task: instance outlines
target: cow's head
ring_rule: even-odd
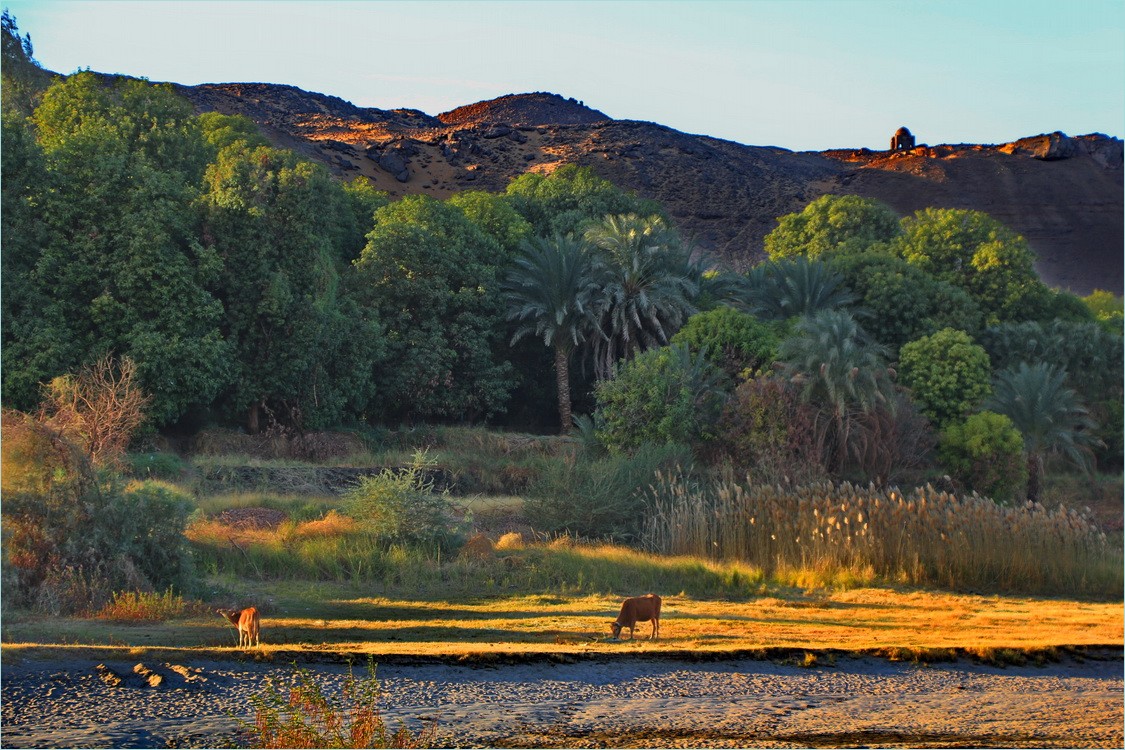
[[[622,626],[619,622],[615,621],[611,623],[611,629],[613,633],[613,639],[619,639],[622,628]]]

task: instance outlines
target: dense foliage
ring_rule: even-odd
[[[618,461],[655,444],[687,445],[701,461],[725,462],[771,481],[858,478],[879,482],[951,473],[961,484],[1008,498],[1024,480],[1010,458],[1021,450],[1034,498],[1049,455],[1059,452],[1113,467],[1121,463],[1122,349],[1120,298],[1099,292],[1083,299],[1047,288],[1037,277],[1027,240],[981,212],[931,208],[900,219],[885,205],[859,197],[825,196],[779,221],[765,242],[769,260],[740,275],[716,267],[687,245],[661,207],[575,165],[517,177],[503,193],[465,192],[444,201],[419,195],[393,201],[361,179],[346,184],[293,152],[272,147],[249,120],[212,113],[199,115],[169,87],[83,72],[53,81],[34,64],[30,42],[5,14],[2,180],[2,390],[5,406],[38,413],[42,401],[74,402],[83,375],[99,362],[127,362],[146,398],[144,429],[190,429],[216,422],[255,434],[295,435],[346,425],[381,428],[424,422],[483,423],[570,431],[573,412],[586,413],[587,439],[609,446]],[[995,380],[990,408],[1009,417],[1023,444],[981,408]],[[151,488],[138,491],[146,508],[167,499]],[[942,449],[933,453],[934,434],[924,417],[942,431]],[[636,534],[614,518],[612,534]],[[544,500],[556,522],[568,515]],[[583,532],[599,533],[590,515]]]
[[[991,368],[987,352],[963,331],[947,328],[929,335],[903,345],[899,354],[899,374],[902,384],[911,389],[913,397],[934,423],[941,426],[972,413],[991,392],[990,383]]]
[[[887,206],[875,200],[852,196],[825,195],[809,204],[801,212],[786,215],[778,218],[778,226],[764,239],[765,249],[771,260],[795,257],[806,257],[814,260],[831,255],[864,252],[876,244],[887,243],[902,233],[898,216]]]
[[[1027,466],[1023,457],[1024,449],[1023,438],[1010,419],[1004,415],[983,411],[972,415],[965,420],[949,424],[942,433],[939,450],[942,461],[962,487],[999,501],[1013,501],[1027,479]]]
[[[694,354],[683,344],[649,350],[624,364],[613,378],[601,382],[597,388],[598,409],[596,419],[602,441],[612,452],[633,449],[645,444],[698,444],[713,437],[713,426],[723,401],[718,372],[702,354]]]

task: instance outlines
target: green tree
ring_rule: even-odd
[[[672,338],[670,344],[686,344],[693,354],[703,353],[706,358],[734,382],[744,373],[751,375],[772,364],[776,358],[780,340],[778,325],[762,322],[753,316],[726,306],[720,306],[708,311],[694,314]]]
[[[528,172],[514,179],[508,186],[505,194],[513,206],[533,227],[535,234],[543,236],[579,234],[591,224],[601,220],[604,216],[633,213],[644,216],[662,215],[662,210],[658,203],[629,194],[597,175],[591,168],[568,164],[547,175]]]
[[[211,159],[225,149],[235,146],[246,149],[271,146],[269,140],[261,134],[256,124],[247,117],[241,116],[225,115],[218,112],[204,112],[197,117],[198,127],[211,150]]]
[[[1028,479],[1027,500],[1038,501],[1047,456],[1054,454],[1062,455],[1083,470],[1089,470],[1090,449],[1096,440],[1091,433],[1096,426],[1074,391],[1065,386],[1066,371],[1046,363],[1029,364],[1021,362],[1018,368],[1001,371],[996,375],[993,395],[985,404],[985,408],[1008,417],[1022,435],[1027,457]]]
[[[210,250],[222,260],[224,271],[215,285],[224,305],[226,335],[234,348],[231,385],[222,402],[230,414],[241,418],[252,434],[273,423],[284,428],[323,427],[361,410],[369,397],[372,366],[381,340],[377,319],[342,295],[338,262],[348,253],[335,245],[343,201],[340,188],[323,168],[301,160],[290,152],[251,146],[238,139],[222,150],[207,172],[204,234]]]
[[[0,161],[3,178],[0,182],[0,235],[3,239],[3,251],[0,255],[0,307],[3,323],[0,333],[5,363],[3,370],[3,399],[10,407],[32,409],[38,399],[39,377],[60,371],[49,362],[39,361],[42,356],[29,348],[19,346],[19,342],[37,338],[34,330],[42,325],[41,312],[49,302],[42,296],[46,290],[33,283],[33,273],[49,233],[42,215],[42,204],[48,187],[44,156],[35,141],[34,133],[26,119],[5,112],[3,116]],[[30,358],[14,366],[17,356]]]
[[[532,235],[533,229],[531,225],[512,205],[512,199],[508,196],[479,191],[467,191],[458,193],[450,197],[448,202],[462,211],[469,220],[486,234],[492,237],[509,257],[513,257],[519,252],[522,243]]]
[[[34,58],[30,34],[20,35],[16,19],[4,8],[0,22],[0,34],[2,62],[2,93],[0,97],[4,113],[21,117],[31,115],[43,91],[50,85],[52,74],[44,70]]]
[[[646,349],[665,345],[687,318],[696,311],[693,302],[698,294],[697,276],[675,233],[658,216],[642,217],[634,214],[608,216],[587,230],[585,239],[599,250],[595,255],[593,274],[599,290],[597,310],[601,335],[594,340],[595,370],[601,380],[609,376],[618,359],[627,359]]]
[[[1081,298],[1094,317],[1108,332],[1121,334],[1123,325],[1123,315],[1125,315],[1125,302],[1121,296],[1114,295],[1110,292],[1103,290],[1095,290],[1088,296]]]
[[[982,328],[983,320],[980,308],[965,290],[940,280],[900,258],[881,252],[864,253],[832,256],[829,267],[842,275],[846,286],[856,297],[851,306],[854,312],[863,311],[865,328],[874,339],[896,352],[904,344],[948,327],[958,328],[974,335]]]
[[[1098,323],[1055,320],[1047,323],[1031,322],[1003,324],[986,329],[979,339],[990,355],[995,370],[1014,369],[1022,362],[1051,364],[1066,371],[1066,387],[1073,388],[1099,426],[1094,434],[1105,444],[1094,447],[1099,467],[1106,469],[1120,465],[1123,456],[1119,447],[1122,439],[1121,407],[1124,398],[1123,385],[1125,381],[1125,352],[1120,331],[1108,331]]]
[[[379,413],[391,419],[478,419],[503,411],[512,384],[511,365],[506,361],[505,320],[508,305],[500,289],[501,268],[495,262],[502,254],[495,240],[480,230],[455,206],[424,196],[410,196],[375,211],[374,226],[357,263],[364,303],[386,327],[387,365],[378,372],[376,380],[383,390]]]
[[[903,384],[911,390],[913,397],[921,406],[924,413],[939,427],[956,420],[962,419],[975,410],[990,393],[991,366],[987,352],[964,331],[946,328],[933,334],[905,344],[900,348],[898,373]]]
[[[826,263],[798,258],[760,264],[748,272],[746,293],[739,306],[748,312],[765,320],[778,321],[796,317],[813,315],[821,311],[847,306],[856,298],[844,285],[842,276],[834,271]]]
[[[637,448],[645,444],[673,444],[696,445],[713,437],[710,431],[718,417],[725,397],[719,387],[718,372],[702,355],[694,355],[683,344],[649,350],[638,355],[618,368],[613,378],[600,382],[596,389],[598,408],[595,417],[601,442],[612,452],[621,452]]]
[[[191,405],[209,403],[225,381],[227,348],[219,328],[223,307],[206,289],[219,267],[218,259],[197,241],[200,221],[194,204],[208,152],[189,105],[165,86],[152,86],[137,80],[104,82],[92,73],[80,73],[58,82],[45,93],[33,119],[45,160],[48,188],[39,194],[37,208],[46,236],[28,278],[30,293],[43,301],[43,307],[12,322],[15,335],[5,346],[16,373],[5,373],[6,387],[24,393],[30,384],[42,382],[112,352],[136,361],[142,386],[154,397],[150,416],[157,425],[177,419]]]
[[[1125,351],[1121,334],[1109,333],[1094,322],[1077,323],[1057,320],[1048,323],[1030,322],[1001,324],[987,328],[980,336],[980,342],[987,351],[996,370],[1016,368],[1021,362],[1039,362],[1048,363],[1066,371],[1067,385],[1075,390],[1085,402],[1090,403],[1106,397],[1120,400],[1122,396],[1122,385],[1125,380]]]
[[[824,259],[830,255],[862,252],[879,243],[887,243],[902,233],[899,218],[888,206],[876,200],[854,196],[824,195],[806,206],[801,212],[788,214],[779,218],[777,227],[765,237],[765,249],[770,259],[776,261],[786,258],[803,257],[813,260]]]
[[[595,289],[591,272],[591,256],[586,245],[576,238],[556,236],[550,239],[537,238],[525,242],[523,254],[517,258],[505,281],[504,288],[508,303],[508,318],[517,322],[519,326],[512,338],[512,344],[529,334],[541,339],[554,353],[560,432],[566,434],[572,426],[570,372],[569,364],[572,353],[596,329],[593,307]]]
[[[1000,502],[1012,501],[1027,480],[1027,463],[1025,459],[1023,438],[1010,419],[1003,415],[985,411],[969,416],[966,420],[949,423],[942,432],[938,448],[941,462],[958,481],[970,489]]]
[[[835,472],[843,471],[850,450],[856,447],[854,440],[857,418],[891,402],[892,387],[888,377],[885,348],[871,340],[849,312],[841,310],[827,310],[802,318],[795,327],[793,335],[782,342],[779,354],[786,375],[799,386],[802,400],[818,404],[830,417],[818,430],[818,439]]]
[[[1026,319],[1030,311],[1042,306],[1049,292],[1039,279],[1033,265],[1034,257],[1025,239],[986,214],[978,211],[928,208],[902,220],[903,234],[891,243],[891,251],[935,277],[966,290],[980,304],[989,324],[1004,321]]]

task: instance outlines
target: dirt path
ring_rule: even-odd
[[[1071,661],[1040,667],[991,667],[968,663],[922,665],[889,662],[871,658],[841,658],[832,666],[809,667],[747,660],[694,664],[670,661],[616,660],[486,667],[382,664],[378,669],[386,717],[393,723],[438,720],[437,744],[465,747],[813,747],[824,746],[1121,747],[1123,742],[1123,661],[1119,651],[1102,660]],[[198,662],[178,671],[160,662],[145,665],[164,679],[152,688],[133,672],[134,661],[105,663],[125,679],[119,687],[108,686],[89,659],[3,663],[1,744],[5,747],[215,747],[234,736],[236,715],[249,718],[249,698],[270,674],[283,682],[291,678],[291,669],[252,663]],[[338,688],[346,673],[345,667],[317,665],[309,667],[330,690]]]

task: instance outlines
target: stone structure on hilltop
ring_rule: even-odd
[[[892,137],[890,144],[890,151],[907,150],[915,147],[915,138],[905,126],[898,129]]]

